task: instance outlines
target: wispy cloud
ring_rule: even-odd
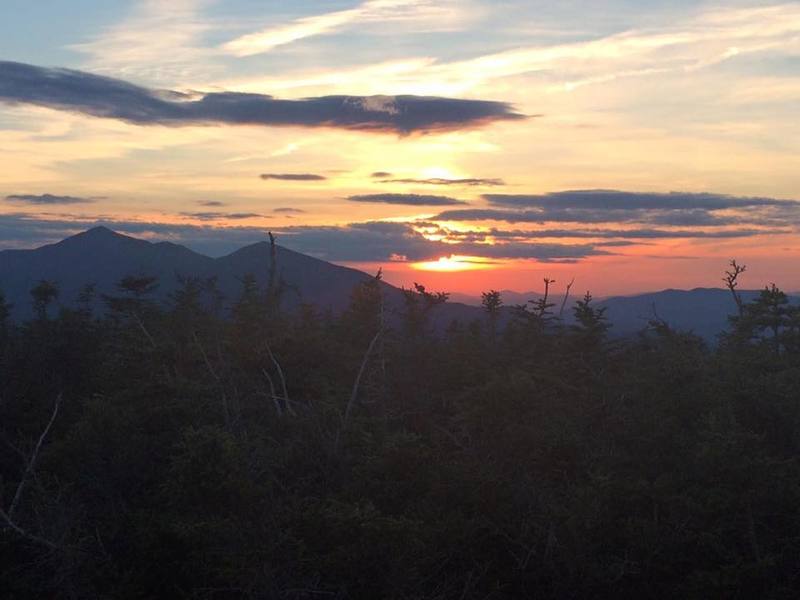
[[[219,52],[203,44],[203,37],[218,26],[203,17],[202,10],[212,0],[142,0],[117,24],[110,27],[87,41],[71,45],[70,49],[84,54],[87,58],[86,66],[94,71],[120,76],[141,78],[153,81],[174,83],[188,77],[197,77],[211,72],[209,58]]]
[[[173,91],[156,91],[120,80],[67,69],[48,69],[20,63],[0,61],[0,101],[15,104],[30,104],[81,113],[96,117],[117,119],[140,125],[168,125],[213,124],[322,127],[374,132],[392,132],[402,134],[455,130],[476,127],[495,121],[523,119],[508,104],[500,102],[412,96],[328,96],[295,100],[282,100],[266,95],[225,92],[191,95]]]
[[[224,44],[221,48],[230,54],[241,57],[268,52],[278,47],[311,37],[335,32],[345,27],[365,23],[379,24],[389,21],[410,21],[425,23],[425,29],[439,29],[463,9],[459,3],[427,0],[368,0],[352,8],[299,18],[284,24],[267,27],[259,31],[243,35]]]
[[[570,92],[587,85],[606,83],[622,79],[659,76],[671,73],[690,75],[729,60],[759,53],[785,53],[797,50],[800,43],[800,3],[785,3],[762,7],[715,7],[692,11],[681,18],[658,26],[639,28],[567,42],[536,45],[523,45],[507,50],[479,55],[473,58],[449,60],[430,56],[406,57],[402,60],[308,72],[239,82],[235,89],[252,90],[277,90],[356,89],[369,93],[379,82],[384,93],[461,94],[502,78],[530,75],[540,79],[542,92]]]
[[[485,187],[504,186],[505,182],[501,179],[497,178],[427,178],[423,179],[407,178],[401,178],[397,179],[383,179],[379,183],[391,183],[444,186],[458,186]]]
[[[260,178],[264,180],[302,181],[322,181],[327,179],[327,177],[318,174],[304,173],[265,173],[260,175]]]
[[[688,72],[709,67],[735,57],[796,44],[800,25],[800,6],[796,2],[766,7],[742,8],[719,7],[701,11],[692,17],[657,28],[637,29],[589,40],[556,45],[516,49],[432,68],[442,77],[470,77],[471,82],[535,72],[550,74],[554,82],[550,89],[569,91],[587,84],[606,82],[621,78],[655,75],[670,72]]]
[[[416,194],[386,193],[384,194],[374,194],[354,195],[347,197],[347,200],[354,202],[369,203],[375,203],[414,206],[432,206],[465,205],[467,202],[447,196]]]
[[[273,209],[272,213],[289,214],[301,214],[307,212],[301,209],[290,207],[280,207]]]

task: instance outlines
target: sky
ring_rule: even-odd
[[[0,248],[37,248],[100,223],[139,238],[173,241],[216,257],[275,232],[279,245],[371,272],[381,266],[389,282],[474,294],[489,289],[536,290],[546,276],[602,296],[672,288],[716,287],[730,259],[749,265],[743,286],[757,288],[772,282],[792,292],[800,288],[800,2],[609,0],[330,0],[285,2],[268,0],[2,0],[0,18]]]

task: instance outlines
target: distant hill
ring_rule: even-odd
[[[216,277],[220,289],[229,303],[239,296],[244,275],[253,274],[262,286],[267,280],[270,262],[270,248],[267,242],[252,244],[221,258],[211,258],[170,242],[153,243],[116,233],[106,227],[96,227],[57,243],[30,250],[0,250],[0,289],[13,305],[12,316],[18,320],[32,316],[30,289],[44,278],[58,283],[60,292],[58,303],[63,306],[72,306],[86,283],[95,283],[98,295],[116,293],[115,285],[123,276],[140,274],[158,277],[159,283],[155,297],[166,301],[179,284],[179,277]],[[728,315],[735,313],[735,305],[728,290],[699,288],[691,290],[670,290],[632,296],[613,297],[599,300],[598,304],[605,307],[615,335],[625,336],[642,330],[655,315],[678,329],[690,331],[710,340],[726,328]],[[284,297],[285,306],[290,309],[304,303],[336,311],[346,308],[353,287],[372,276],[357,270],[337,265],[277,246],[278,271],[289,288]],[[440,328],[454,320],[469,321],[483,318],[479,297],[455,293],[447,304],[436,311],[435,321]],[[542,296],[536,292],[515,292],[504,289],[502,293],[505,306],[501,322],[507,322],[514,306]],[[401,289],[384,283],[388,307],[395,307],[401,304]],[[745,301],[754,298],[758,291],[743,291]],[[562,295],[556,294],[553,301],[559,304]],[[568,322],[572,311],[566,310],[565,318]],[[102,300],[97,299],[97,308],[102,307]]]
[[[619,296],[597,299],[597,306],[606,308],[606,316],[613,325],[612,334],[616,336],[626,336],[634,334],[646,328],[652,319],[661,319],[677,330],[692,332],[712,342],[729,325],[728,317],[736,313],[737,308],[729,290],[717,288],[696,288],[691,290],[677,290],[673,289],[628,296]],[[542,297],[538,292],[516,292],[503,290],[501,294],[506,307],[511,307]],[[477,295],[455,294],[451,297],[468,305],[479,306],[482,299]],[[760,290],[742,290],[740,294],[746,303],[759,296]],[[556,312],[563,297],[563,290],[552,296]],[[564,321],[570,323],[572,319],[571,311],[565,311]],[[796,295],[790,295],[791,302],[798,303],[800,299]],[[577,297],[568,302],[571,309]]]
[[[499,290],[505,306],[510,307],[525,304],[529,301],[538,299],[543,295],[539,292],[520,292],[512,290]],[[468,305],[479,306],[481,303],[481,297],[473,295],[460,293],[450,293],[450,300]]]
[[[712,340],[728,327],[728,318],[738,311],[729,289],[697,288],[690,290],[680,290],[670,289],[658,292],[629,296],[610,297],[600,301],[598,305],[607,307],[606,314],[609,320],[614,326],[614,333],[618,335],[628,335],[643,329],[651,319],[657,318],[667,322],[671,327],[683,331],[690,331],[708,340]],[[758,296],[759,291],[743,289],[740,293],[746,303]]]

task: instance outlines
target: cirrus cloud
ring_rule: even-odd
[[[397,179],[383,179],[379,183],[392,183],[445,186],[462,186],[479,187],[504,186],[505,182],[501,179],[497,178],[427,178],[423,179],[407,178],[401,178]]]

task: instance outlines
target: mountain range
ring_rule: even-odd
[[[165,301],[178,286],[180,277],[216,278],[219,288],[229,303],[241,293],[243,277],[251,273],[262,286],[267,282],[270,263],[270,245],[266,241],[247,246],[221,258],[212,258],[170,242],[152,242],[123,235],[104,227],[96,227],[56,243],[31,250],[0,250],[0,289],[12,306],[12,318],[25,319],[32,315],[30,289],[43,279],[55,282],[59,289],[59,303],[63,306],[73,305],[86,283],[94,283],[98,295],[116,293],[116,282],[128,275],[146,275],[158,278],[157,298]],[[630,335],[645,328],[650,319],[658,317],[678,329],[691,331],[711,341],[726,327],[729,315],[735,311],[735,304],[728,289],[698,288],[690,290],[665,290],[660,292],[600,299],[597,305],[605,307],[615,335]],[[338,311],[346,307],[353,287],[372,276],[358,270],[337,265],[277,246],[278,271],[289,290],[284,297],[285,306],[290,309],[302,303],[312,304],[321,309]],[[483,318],[479,297],[453,293],[450,301],[438,310],[436,321],[440,326],[455,320],[467,321]],[[541,294],[503,291],[504,321],[510,317],[510,307],[538,298]],[[398,288],[384,283],[387,304],[397,306],[402,302],[402,291]],[[742,291],[745,300],[753,299],[758,291]],[[569,322],[572,312],[565,309],[565,321]]]
[[[56,243],[31,250],[5,250],[0,252],[0,287],[14,307],[12,314],[17,318],[25,318],[31,315],[29,290],[42,279],[54,281],[59,287],[59,303],[70,305],[87,283],[94,283],[98,295],[116,293],[116,283],[125,275],[146,275],[158,278],[157,298],[166,299],[179,285],[179,277],[216,278],[220,290],[228,300],[239,297],[244,276],[251,273],[263,285],[267,280],[270,262],[270,246],[266,241],[247,246],[221,258],[212,258],[170,242],[153,243],[117,233],[105,227],[96,227]],[[335,309],[345,306],[353,286],[370,276],[359,271],[332,264],[277,246],[277,265],[290,290],[286,297],[287,304],[296,305],[303,301]]]

